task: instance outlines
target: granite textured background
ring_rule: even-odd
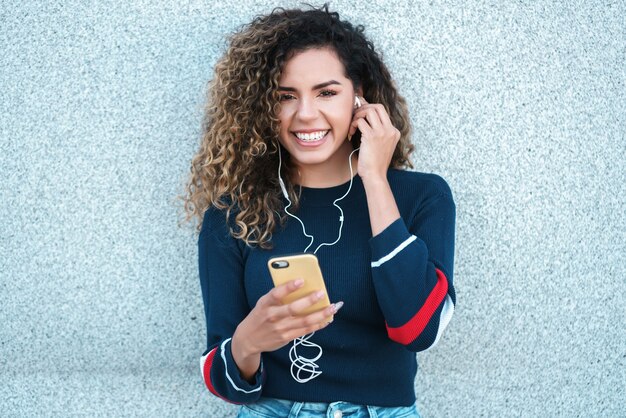
[[[278,3],[263,1],[2,1],[0,16],[0,413],[4,417],[46,416],[229,417],[236,409],[211,396],[202,384],[198,362],[206,339],[197,270],[196,239],[191,226],[179,227],[180,207],[173,198],[181,192],[197,142],[205,90],[215,62],[225,48],[225,36],[259,13],[267,12]],[[388,64],[410,106],[414,129],[416,170],[441,174],[453,188],[458,210],[455,280],[459,300],[455,317],[438,348],[418,356],[421,366],[415,385],[423,417],[622,416],[626,413],[626,204],[626,1],[333,1],[331,7],[355,23],[363,23]]]

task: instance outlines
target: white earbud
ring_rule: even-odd
[[[355,96],[355,108],[360,108],[362,105],[360,100],[358,96]]]

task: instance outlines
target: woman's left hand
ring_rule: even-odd
[[[397,144],[401,136],[400,131],[394,127],[387,112],[382,104],[368,104],[363,97],[359,96],[362,106],[356,109],[353,118],[349,131],[349,135],[352,136],[358,127],[361,133],[361,142],[358,161],[358,166],[357,170],[360,177],[365,181],[370,178],[385,179]]]

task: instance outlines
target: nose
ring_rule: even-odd
[[[312,120],[316,118],[318,114],[318,110],[313,98],[308,98],[304,97],[299,100],[297,111],[297,117],[303,121]]]

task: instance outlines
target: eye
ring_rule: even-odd
[[[336,95],[337,93],[336,91],[332,90],[323,90],[320,92],[320,96],[325,97],[331,97]]]
[[[282,101],[291,100],[295,98],[293,95],[286,93],[280,95],[279,100]]]

